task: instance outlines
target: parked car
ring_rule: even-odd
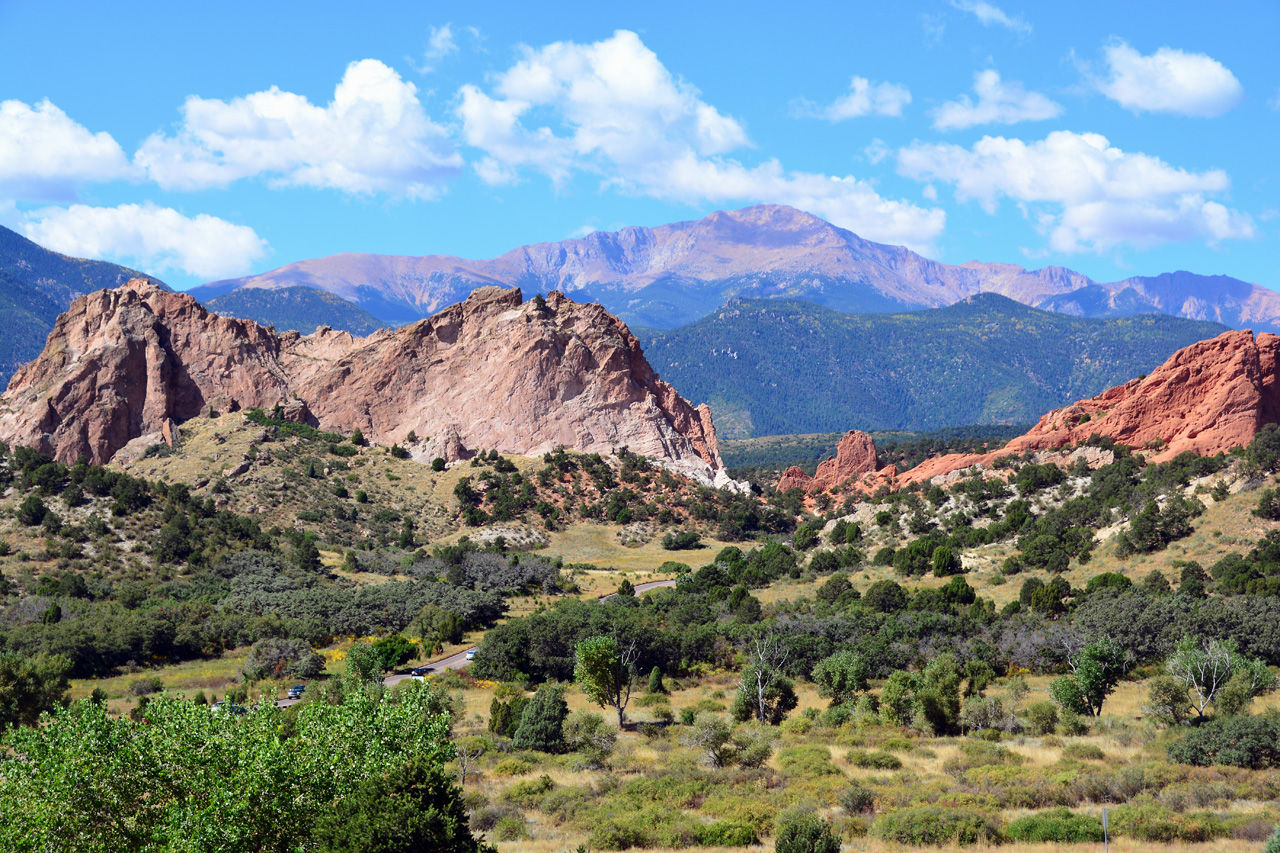
[[[211,709],[211,713],[238,715],[243,715],[247,713],[247,709],[242,705],[231,703],[224,701],[219,701],[214,704]]]
[[[411,670],[411,675],[415,677],[419,677],[427,675],[432,671],[432,667],[428,666],[419,666]]]
[[[289,688],[287,694],[287,698],[291,700],[300,699],[305,691],[306,687],[305,685],[296,685]]]

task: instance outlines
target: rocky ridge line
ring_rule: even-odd
[[[173,426],[199,414],[279,405],[289,418],[348,433],[358,427],[372,442],[401,443],[411,430],[459,457],[481,448],[537,456],[559,446],[583,452],[608,453],[622,445],[708,484],[730,485],[721,460],[709,408],[691,406],[650,367],[628,327],[598,305],[576,303],[558,293],[525,304],[518,288],[485,287],[423,321],[360,338],[323,327],[305,337],[210,313],[188,294],[167,292],[146,279],[134,279],[119,289],[98,291],[78,299],[60,316],[41,356],[18,371],[0,402],[0,439],[38,448],[68,463],[81,456],[102,464],[135,440],[172,434]]]
[[[858,433],[852,432],[841,441],[836,458],[822,464],[832,466],[811,480],[798,467],[785,472],[778,488],[799,487],[814,494],[844,485],[870,492],[890,478],[899,487],[917,483],[946,483],[968,468],[991,469],[998,458],[1032,452],[1039,462],[1070,464],[1083,455],[1092,467],[1105,463],[1106,452],[1081,445],[1094,435],[1110,438],[1118,443],[1145,450],[1149,461],[1162,462],[1184,452],[1212,455],[1249,444],[1264,424],[1280,422],[1280,335],[1230,331],[1179,350],[1151,374],[1114,387],[1097,396],[1045,414],[1031,430],[999,450],[984,454],[951,454],[931,459],[893,478],[863,464],[861,470],[841,458],[840,450]],[[857,458],[865,459],[865,448]]]

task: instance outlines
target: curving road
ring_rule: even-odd
[[[429,673],[449,669],[457,670],[466,667],[470,662],[467,657],[468,653],[476,650],[477,646],[472,646],[427,665]],[[640,595],[653,589],[664,587],[672,587],[676,585],[675,579],[639,583],[634,586],[635,594]],[[387,676],[383,679],[383,684],[389,687],[413,676],[407,673],[400,673]],[[296,699],[282,699],[277,701],[277,707],[283,708],[288,707],[300,701]],[[599,602],[614,597],[617,593],[612,593],[597,597]]]

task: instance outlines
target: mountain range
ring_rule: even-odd
[[[520,247],[488,261],[441,255],[419,257],[350,253],[296,262],[262,274],[201,285],[190,292],[204,302],[245,288],[271,290],[307,285],[340,296],[387,324],[400,325],[420,319],[486,285],[520,286],[526,293],[560,290],[577,301],[597,301],[629,324],[662,329],[674,328],[706,316],[732,298],[801,298],[843,312],[890,312],[946,306],[978,293],[994,292],[1031,306],[1079,316],[1116,317],[1155,312],[1261,330],[1280,330],[1280,293],[1229,277],[1177,272],[1101,284],[1080,273],[1056,265],[1032,271],[1010,264],[971,261],[960,265],[941,264],[902,247],[871,242],[808,213],[780,205],[759,205],[739,210],[716,212],[700,220],[595,233],[580,238]]]
[[[947,307],[895,314],[845,314],[802,300],[733,300],[707,317],[674,330],[635,329],[651,364],[688,399],[712,406],[720,435],[726,438],[862,430],[928,430],[962,424],[1012,424],[1033,422],[1044,412],[1091,395],[1155,368],[1179,349],[1228,330],[1221,324],[1154,314],[1109,319],[1076,317],[1034,309],[997,294],[984,292]]]
[[[67,309],[74,298],[98,289],[116,287],[140,275],[137,271],[107,262],[74,258],[50,251],[9,229],[0,226],[0,327],[4,332],[0,337],[0,390],[4,389],[16,368],[38,356],[59,314]]]

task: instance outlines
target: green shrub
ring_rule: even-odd
[[[743,847],[760,843],[759,839],[754,829],[748,824],[737,821],[718,820],[713,823],[701,828],[698,833],[698,844],[705,846]]]
[[[805,810],[792,810],[779,816],[775,837],[775,853],[840,853],[840,843],[832,831],[829,824],[811,811]]]
[[[999,765],[1020,765],[1024,763],[1023,757],[1002,746],[979,740],[970,740],[960,744],[960,754],[944,762],[944,770],[951,773],[963,772],[972,768]]]
[[[1073,743],[1066,746],[1063,750],[1063,757],[1078,760],[1094,760],[1098,761],[1105,760],[1105,753],[1097,746],[1092,744],[1078,743]]]
[[[534,767],[533,763],[524,758],[516,757],[510,757],[499,761],[493,768],[494,773],[501,776],[517,776],[526,774],[532,771]]]
[[[1087,734],[1089,730],[1088,724],[1085,718],[1078,714],[1070,712],[1063,711],[1060,716],[1058,726],[1058,733],[1069,736],[1079,736]]]
[[[1224,834],[1224,828],[1219,820],[1211,814],[1204,812],[1182,815],[1172,811],[1152,801],[1127,803],[1112,810],[1110,824],[1114,835],[1133,838],[1141,841],[1166,843],[1175,842],[1204,843]]]
[[[842,808],[849,813],[864,813],[873,811],[875,804],[875,793],[872,789],[858,781],[854,781],[837,796],[837,800]]]
[[[1050,811],[1024,816],[1013,821],[1004,829],[1008,837],[1016,841],[1066,843],[1102,842],[1104,835],[1100,819],[1091,816],[1076,814],[1064,806]]]
[[[778,762],[783,772],[789,775],[821,776],[830,775],[841,775],[841,771],[832,763],[829,750],[822,746],[814,745],[803,745],[786,748],[778,752]]]
[[[902,767],[902,761],[890,753],[881,751],[869,752],[859,749],[849,750],[845,758],[855,766],[861,768],[868,768],[884,770],[896,770]]]
[[[555,789],[556,784],[548,775],[544,774],[537,778],[516,783],[504,791],[501,798],[505,802],[518,806],[527,808],[536,806],[544,799],[546,794]]]
[[[494,839],[501,841],[514,841],[523,839],[528,836],[524,820],[514,816],[507,816],[499,819],[493,831]]]
[[[1280,853],[1280,826],[1277,826],[1267,841],[1263,849],[1263,853]]]
[[[1059,714],[1057,706],[1048,701],[1037,701],[1026,708],[1025,715],[1028,727],[1032,734],[1039,735],[1048,735],[1053,734],[1058,724]]]
[[[1244,716],[1212,721],[1198,728],[1168,747],[1168,758],[1179,763],[1206,766],[1217,764],[1258,769],[1280,766],[1280,724],[1268,718],[1253,716]]]
[[[982,812],[972,809],[922,806],[901,810],[880,816],[871,827],[871,834],[876,838],[909,846],[942,846],[948,844],[967,846],[980,843],[997,844],[1003,839],[995,820]]]

